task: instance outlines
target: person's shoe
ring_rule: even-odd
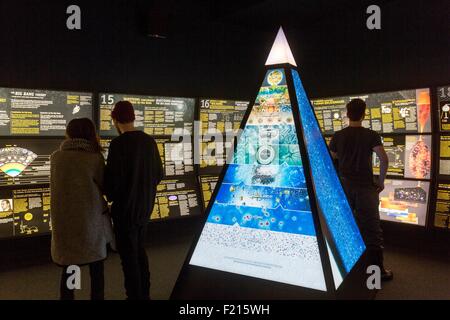
[[[388,269],[384,269],[384,267],[381,273],[381,281],[389,281],[393,280],[393,277],[394,275],[392,271]]]

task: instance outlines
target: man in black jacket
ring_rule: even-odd
[[[108,200],[112,203],[111,214],[113,218],[117,249],[121,258],[124,276],[126,293],[129,300],[146,300],[150,298],[150,275],[147,255],[144,245],[148,221],[154,205],[157,185],[161,181],[163,174],[162,164],[155,140],[143,132],[135,129],[134,124],[135,116],[132,104],[127,101],[120,101],[115,106],[111,114],[114,123],[120,135],[111,141],[105,172],[105,189]]]

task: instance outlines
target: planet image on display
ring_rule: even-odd
[[[282,72],[278,70],[275,70],[268,74],[267,80],[270,85],[275,86],[279,84],[283,79],[283,74]]]
[[[31,151],[23,148],[17,147],[8,147],[0,149],[0,170],[10,177],[14,178],[18,176],[27,168],[30,163],[36,159],[37,155]]]

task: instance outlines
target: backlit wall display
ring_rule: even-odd
[[[438,179],[434,223],[435,227],[442,228],[450,228],[450,86],[444,86],[437,89],[437,100],[438,108],[439,128],[441,132],[439,136],[439,174]]]
[[[137,95],[103,93],[99,95],[100,111],[100,136],[117,136],[118,134],[113,124],[111,117],[111,111],[117,101],[126,100],[132,103],[135,109],[135,114],[136,118],[135,123],[136,128],[145,132],[150,135],[157,136],[177,134],[181,134],[184,132],[191,134],[193,126],[194,116],[195,99],[187,98],[181,98]]]
[[[156,138],[155,140],[158,146],[159,151],[161,158],[163,162],[165,176],[178,176],[187,174],[195,172],[194,171],[192,144],[192,140],[176,142],[171,141],[171,138]]]
[[[385,188],[380,194],[380,207],[379,205],[380,216],[382,220],[384,220],[412,224],[424,226],[426,222],[427,207],[429,196],[429,187],[430,183],[426,181],[396,180],[386,179],[385,184]]]
[[[414,135],[406,135],[405,138],[405,178],[424,179],[430,179],[431,173],[432,138],[430,135],[422,135],[418,136]]]
[[[162,162],[165,176],[183,176],[187,174],[193,174],[194,172],[192,145],[192,140],[184,141],[182,138],[180,142],[174,142],[168,137],[155,137],[155,142],[157,143],[158,149]],[[109,146],[112,139],[102,138],[100,142],[103,149],[103,154],[106,161],[108,154]]]
[[[213,203],[210,207],[208,218],[190,261],[193,265],[325,291],[326,288],[309,196],[289,92],[284,69],[273,69],[268,71],[236,147],[232,160],[225,168],[225,172]],[[353,257],[348,259],[344,252],[333,262],[346,270],[350,270],[365,248],[357,229],[360,242],[356,244]],[[319,131],[319,136],[326,152],[328,153]],[[296,91],[304,88],[296,86]]]
[[[13,190],[0,190],[0,238],[32,236],[38,234],[51,232],[50,211],[50,191],[48,187],[43,188],[24,188]]]
[[[153,211],[149,220],[156,220],[180,217],[185,217],[200,214],[202,213],[201,206],[199,202],[199,196],[196,184],[190,179],[165,179],[158,185],[155,203]]]
[[[5,88],[0,88],[0,136],[64,136],[66,127],[70,120],[76,118],[92,118],[92,93],[87,93],[59,91],[27,89]]]
[[[357,95],[332,98],[316,99],[311,101],[323,134],[331,134],[348,126],[348,119],[346,116],[346,104],[351,100],[355,98],[360,98],[366,101],[367,106],[366,115],[363,126],[371,129],[380,133],[427,133],[431,132],[430,106],[430,89],[417,89],[415,90],[408,90],[380,93]]]
[[[438,88],[437,93],[437,98],[439,110],[440,128],[441,131],[449,131],[450,133],[450,86],[444,86],[446,87],[442,87]]]
[[[399,136],[388,136],[382,137],[383,145],[389,159],[388,176],[400,177],[404,177],[405,165],[405,138],[404,134]],[[380,171],[379,167],[380,163],[379,159],[374,152],[373,157],[373,170],[374,174],[378,175]]]
[[[450,135],[441,135],[440,138],[440,147],[439,170],[439,174],[445,176],[450,176]]]
[[[200,146],[200,171],[204,173],[219,173],[226,160],[227,151],[232,147],[233,135],[228,133],[237,133],[246,110],[248,106],[249,102],[245,101],[218,100],[210,99],[200,99],[200,113],[199,118],[201,122],[201,130],[202,140]],[[217,134],[221,136],[220,142],[216,138]]]
[[[431,178],[432,148],[432,139],[431,135],[397,135],[395,136],[386,136],[382,137],[384,147],[389,159],[388,177],[397,177],[429,180]],[[373,166],[374,174],[379,175],[379,160],[374,152],[373,161]]]
[[[46,184],[50,183],[50,155],[57,150],[58,150],[61,142],[60,140],[39,140],[3,139],[0,139],[0,187],[7,186]]]
[[[213,193],[217,183],[219,177],[218,176],[208,175],[203,175],[199,176],[199,177],[202,195],[203,205],[204,203],[204,210],[208,207],[212,194]]]
[[[434,223],[436,227],[445,228],[450,228],[450,181],[443,183],[438,184],[437,194],[435,219],[435,223]]]

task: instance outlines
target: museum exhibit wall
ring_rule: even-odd
[[[260,68],[271,45],[272,37],[280,22],[263,15],[261,21],[248,21],[244,14],[238,17],[210,17],[208,6],[199,6],[195,14],[175,13],[171,20],[167,39],[154,39],[147,36],[141,25],[140,1],[78,1],[83,13],[83,29],[75,33],[65,28],[67,1],[17,1],[0,4],[0,42],[4,48],[0,62],[0,147],[7,156],[12,152],[20,158],[15,165],[4,163],[0,173],[0,199],[4,200],[0,215],[0,237],[30,236],[49,232],[48,157],[64,137],[63,128],[70,117],[89,116],[99,127],[104,147],[115,134],[108,123],[108,111],[112,101],[126,97],[133,101],[145,116],[146,107],[185,108],[178,123],[191,123],[195,120],[204,120],[205,131],[211,126],[221,130],[237,128],[246,105],[257,88],[262,75]],[[419,104],[421,89],[429,89],[430,116],[422,130],[421,114],[416,113],[416,128],[394,132],[380,131],[394,159],[403,152],[404,169],[391,167],[389,180],[400,185],[388,185],[385,204],[391,205],[410,192],[408,200],[415,200],[414,211],[403,214],[392,209],[384,218],[431,228],[448,226],[450,175],[448,171],[450,130],[448,126],[448,75],[450,50],[443,21],[448,17],[447,12],[436,9],[445,5],[429,5],[424,1],[414,1],[406,8],[399,4],[387,2],[383,28],[374,34],[359,26],[365,25],[364,16],[351,15],[360,9],[356,4],[351,10],[335,7],[322,15],[318,21],[306,16],[285,23],[294,54],[300,66],[305,87],[313,99],[366,95],[370,97],[382,93],[398,95]],[[174,143],[167,140],[172,132],[154,130],[144,116],[142,129],[155,137],[165,162],[165,178],[160,187],[157,208],[152,214],[154,220],[201,215],[215,184],[215,178],[219,173],[226,144],[219,147],[221,151],[212,158],[202,157],[198,166],[189,162],[195,146],[187,141]],[[423,170],[408,163],[416,157],[426,155],[424,144],[430,152],[429,169]],[[36,124],[36,115],[26,105],[31,103],[33,111],[43,108],[47,125]],[[200,150],[217,149],[213,142],[205,138],[199,145]],[[176,165],[171,156],[181,156],[181,165]],[[382,96],[380,104],[398,99]],[[15,18],[14,25],[6,22],[12,14]],[[332,131],[323,131],[327,138]]]
[[[50,168],[50,154],[56,150],[63,139],[66,125],[73,118],[96,116],[105,158],[109,143],[117,134],[113,127],[110,116],[111,109],[115,102],[124,99],[131,101],[136,108],[136,127],[155,137],[164,167],[164,178],[158,187],[157,197],[150,221],[184,218],[201,215],[206,208],[232,144],[232,140],[227,141],[225,132],[236,134],[249,103],[245,101],[136,95],[131,94],[87,93],[34,89],[0,88],[0,214],[0,238],[23,237],[48,233],[51,229],[49,180]],[[325,138],[328,142],[333,133],[348,126],[345,105],[351,98],[358,97],[365,99],[368,107],[363,125],[380,133],[389,158],[388,176],[385,189],[380,195],[380,213],[382,220],[426,227],[448,228],[450,203],[449,178],[449,136],[450,86],[436,87],[315,99],[310,100]],[[378,161],[374,155],[373,161],[374,175],[379,172]],[[194,128],[199,132],[199,141],[194,140]],[[216,133],[223,137],[222,141],[215,138]],[[193,162],[197,154],[200,163]],[[194,127],[194,119],[200,122]],[[95,95],[97,104],[92,102]]]

